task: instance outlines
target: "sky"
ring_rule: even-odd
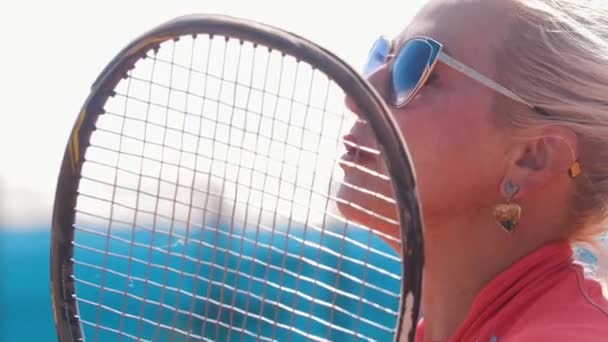
[[[279,0],[149,1],[135,0],[77,1],[59,0],[51,1],[24,1],[0,2],[0,29],[3,34],[0,60],[0,227],[43,225],[50,223],[55,188],[60,164],[68,136],[77,114],[87,95],[91,84],[101,70],[120,49],[142,33],[166,21],[182,15],[197,13],[216,13],[254,20],[282,28],[307,38],[332,51],[356,68],[361,66],[374,39],[381,34],[394,35],[405,27],[424,0],[379,0],[373,1],[313,0],[301,1]]]

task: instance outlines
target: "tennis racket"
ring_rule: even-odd
[[[262,24],[224,16],[194,15],[171,20],[134,40],[111,61],[95,81],[69,136],[57,184],[52,229],[51,273],[53,308],[59,341],[280,341],[413,340],[418,316],[423,255],[421,225],[415,185],[407,150],[384,104],[365,80],[332,53],[299,36]],[[374,143],[362,144],[345,137],[354,125],[365,130]],[[345,95],[352,98],[361,112],[357,115],[344,108]]]

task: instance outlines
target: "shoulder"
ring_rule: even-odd
[[[607,324],[599,325],[590,324],[586,325],[574,324],[558,324],[551,326],[547,325],[538,327],[530,327],[515,334],[504,340],[504,342],[514,341],[521,342],[534,342],[541,341],[564,342],[570,342],[574,341],[581,342],[604,342],[608,340],[608,328]]]
[[[552,288],[537,299],[528,309],[521,313],[520,317],[512,328],[506,341],[553,341],[557,342],[566,341],[593,342],[598,341],[608,341],[608,300],[604,297],[600,284],[594,280],[585,278],[582,268],[578,265],[572,265],[567,275]]]

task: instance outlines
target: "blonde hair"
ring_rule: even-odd
[[[497,79],[532,104],[546,111],[550,115],[544,115],[506,105],[506,99],[497,99],[498,108],[503,108],[501,114],[512,126],[523,128],[533,125],[557,124],[572,129],[579,138],[579,159],[584,171],[577,180],[571,206],[575,217],[587,227],[572,238],[584,242],[591,242],[590,239],[605,230],[608,217],[608,2],[595,0],[510,0],[514,7],[511,12],[509,32],[497,54]]]
[[[576,220],[576,224],[584,227],[576,232],[571,241],[590,244],[594,251],[601,251],[598,236],[607,230],[608,218],[608,0],[510,0],[509,27],[504,43],[497,53],[497,79],[530,103],[549,112],[547,116],[523,108],[517,109],[505,99],[496,99],[502,116],[514,127],[524,128],[533,125],[557,124],[572,129],[579,138],[579,159],[584,173],[575,180],[575,190],[572,197],[572,215]]]

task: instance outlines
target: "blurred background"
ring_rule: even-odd
[[[59,167],[70,130],[92,82],[110,59],[130,41],[158,24],[182,15],[194,13],[220,13],[259,21],[292,31],[313,41],[334,52],[356,68],[361,66],[374,39],[381,34],[393,35],[401,30],[424,1],[381,0],[369,2],[308,0],[304,1],[274,0],[171,1],[157,2],[137,0],[126,1],[110,0],[99,2],[63,0],[51,2],[25,1],[0,3],[0,28],[3,34],[0,56],[0,182],[0,266],[5,272],[0,278],[0,341],[56,341],[51,311],[49,261],[51,211]]]

